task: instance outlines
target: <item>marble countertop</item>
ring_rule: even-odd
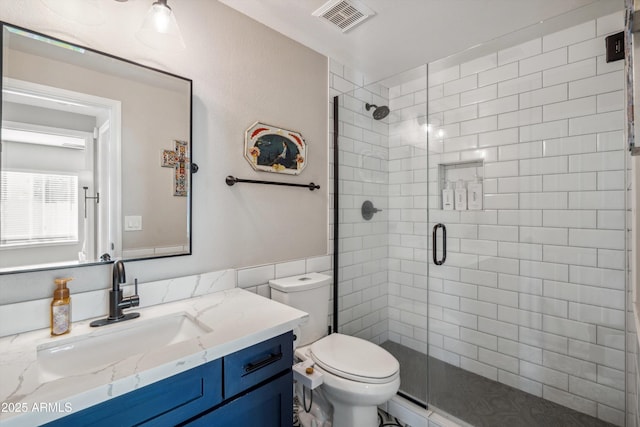
[[[74,322],[71,333],[61,337],[51,338],[47,329],[0,338],[0,425],[7,426],[39,425],[78,411],[229,354],[293,329],[306,319],[306,313],[238,288],[234,288],[191,299],[135,310],[125,310],[140,312],[141,318],[101,328],[89,328],[90,320]],[[93,334],[99,334],[106,328],[116,328],[127,323],[156,318],[175,313],[185,313],[198,321],[212,331],[197,337],[123,358],[97,370],[56,379],[48,379],[43,373],[37,358],[38,348],[66,340]]]

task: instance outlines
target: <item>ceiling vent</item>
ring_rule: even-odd
[[[326,20],[341,29],[342,32],[346,32],[371,17],[375,15],[375,12],[361,2],[356,0],[331,0],[311,14]]]

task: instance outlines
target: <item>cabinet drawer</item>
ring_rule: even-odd
[[[81,425],[102,426],[108,427],[140,424],[161,426],[174,425],[189,418],[192,414],[201,412],[221,402],[222,396],[221,375],[223,360],[219,359],[123,395],[49,423],[47,426],[77,426]]]
[[[291,368],[293,361],[293,332],[288,332],[284,334],[231,354],[224,357],[224,394],[225,400],[247,389],[268,379],[281,372]]]

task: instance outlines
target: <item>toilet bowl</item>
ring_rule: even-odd
[[[295,350],[296,357],[300,360],[313,360],[315,369],[323,375],[322,390],[333,407],[333,427],[350,426],[356,427],[375,426],[377,422],[377,406],[389,400],[398,391],[400,383],[398,362],[395,358],[379,346],[355,337],[335,333],[322,338],[311,345]]]
[[[398,391],[400,383],[398,361],[384,349],[366,340],[337,333],[326,335],[328,313],[330,276],[315,273],[310,273],[305,275],[289,277],[270,281],[272,299],[294,307],[309,313],[309,320],[296,331],[296,358],[301,361],[311,361],[315,370],[322,374],[323,382],[320,387],[324,395],[333,408],[333,427],[368,427],[377,425],[377,406],[387,401]]]

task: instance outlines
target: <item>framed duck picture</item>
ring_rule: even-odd
[[[245,133],[245,143],[244,156],[255,170],[277,173],[296,175],[300,174],[307,164],[307,147],[303,137],[299,132],[279,128],[256,121]]]

